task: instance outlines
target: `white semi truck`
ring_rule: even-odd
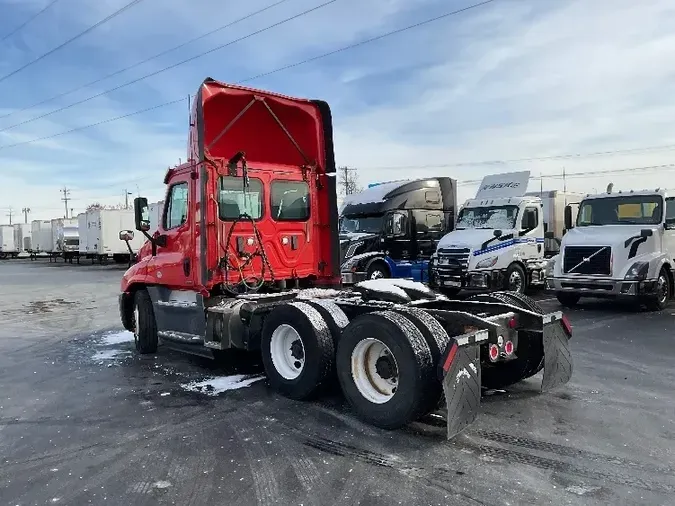
[[[547,289],[553,291],[561,304],[568,307],[573,306],[583,297],[618,298],[632,299],[647,306],[651,310],[662,310],[675,292],[673,288],[675,257],[675,197],[660,189],[613,193],[611,183],[606,193],[585,196],[578,205],[578,216],[574,219],[571,205],[566,208],[566,226],[569,230],[563,238],[561,245],[561,253],[552,259],[547,270]]]
[[[448,295],[456,295],[461,289],[490,290],[508,290],[522,293],[530,286],[543,286],[548,258],[555,254],[565,231],[563,227],[565,207],[569,201],[580,201],[581,195],[556,191],[526,192],[530,171],[485,176],[475,197],[466,201],[458,214],[455,229],[441,239],[430,263],[430,285]]]

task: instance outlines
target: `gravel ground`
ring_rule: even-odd
[[[43,261],[7,261],[0,264],[0,503],[4,505],[80,504],[137,505],[171,504],[184,505],[322,505],[623,504],[672,504],[675,490],[675,373],[672,366],[675,327],[674,308],[653,315],[606,303],[589,302],[568,313],[576,331],[572,343],[576,369],[571,382],[557,391],[542,395],[536,393],[538,377],[483,400],[481,415],[468,432],[448,443],[441,430],[416,425],[402,431],[386,432],[358,422],[336,393],[315,402],[300,403],[281,398],[267,389],[257,357],[239,353],[219,364],[161,349],[157,354],[141,358],[134,354],[130,334],[121,331],[116,302],[122,268],[113,266],[68,265]],[[560,309],[554,301],[543,300],[547,309]]]

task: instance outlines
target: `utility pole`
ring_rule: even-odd
[[[59,192],[63,193],[63,198],[60,199],[64,202],[65,210],[65,218],[68,219],[68,202],[72,199],[68,196],[70,195],[70,191],[65,185],[64,188]]]
[[[9,225],[12,225],[13,210],[12,207],[9,207],[7,216],[9,217]]]
[[[338,185],[342,186],[344,190],[344,194],[348,195],[356,193],[359,191],[357,178],[356,173],[357,168],[352,168],[345,166],[339,168],[340,174],[338,182]]]
[[[22,212],[24,215],[24,223],[27,224],[28,222],[28,215],[31,211],[32,210],[28,207],[24,207],[23,209],[22,207]]]
[[[128,189],[126,189],[124,190],[125,196],[125,209],[129,209],[129,199],[128,201],[129,195],[133,195],[133,193],[128,191]]]

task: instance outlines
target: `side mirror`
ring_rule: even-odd
[[[123,241],[132,241],[134,237],[134,232],[131,230],[121,230],[119,234],[119,239]]]
[[[494,237],[499,237],[503,234],[502,230],[498,229],[495,229],[493,233]]]
[[[555,237],[555,236],[554,232],[549,231],[544,233],[544,238],[547,239],[554,239]]]
[[[640,236],[646,238],[650,237],[653,235],[653,231],[650,229],[642,229],[640,232]]]
[[[664,224],[664,229],[666,230],[670,230],[675,229],[675,220],[666,220]]]
[[[572,216],[572,209],[571,205],[567,205],[564,210],[564,219],[565,229],[568,230],[572,229],[574,225],[573,223]]]
[[[147,198],[141,197],[137,197],[134,200],[135,226],[137,231],[146,232],[150,230],[149,209],[148,205]]]

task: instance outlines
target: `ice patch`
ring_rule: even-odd
[[[164,489],[170,487],[171,485],[172,484],[168,481],[161,480],[154,483],[153,482],[153,487],[160,489]]]
[[[113,345],[125,343],[134,341],[134,336],[132,332],[126,331],[121,331],[107,334],[103,336],[102,345]]]
[[[96,353],[92,358],[95,360],[113,360],[118,358],[122,358],[124,356],[129,354],[130,352],[126,350],[110,349],[112,350],[103,350]]]
[[[586,494],[594,492],[600,489],[600,487],[589,487],[573,485],[566,488],[565,490],[574,494],[582,496]]]
[[[476,366],[472,363],[470,363],[469,366],[471,368],[475,375],[476,374],[478,373]]]
[[[262,375],[252,377],[248,375],[233,375],[231,376],[225,376],[208,378],[202,381],[197,381],[181,384],[181,387],[188,391],[197,392],[212,396],[215,396],[223,392],[246,387],[264,378]]]

